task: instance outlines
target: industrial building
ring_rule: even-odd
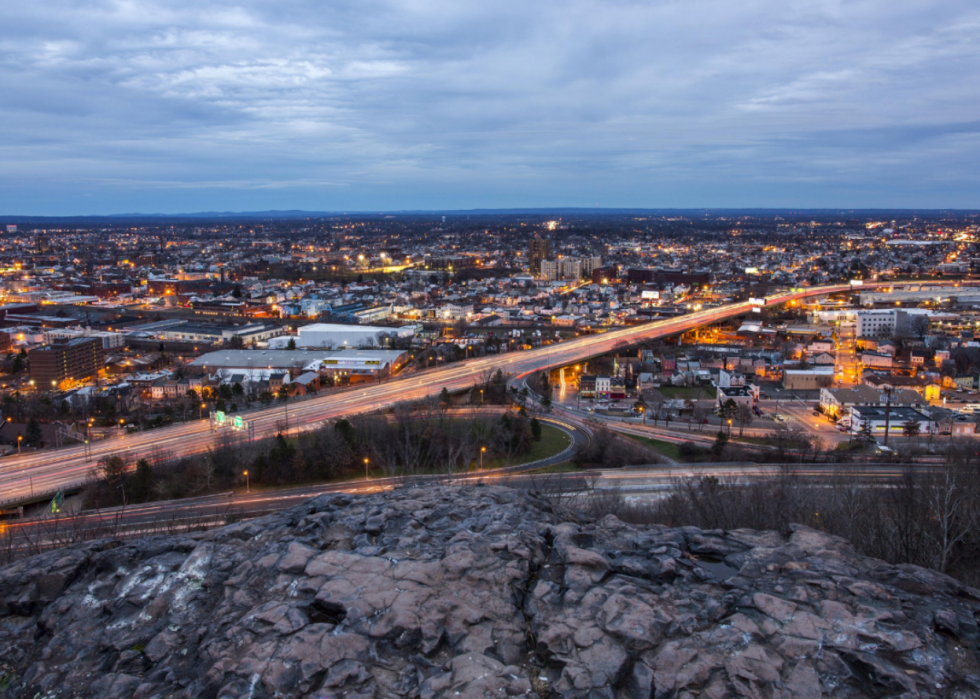
[[[277,325],[262,323],[252,323],[240,325],[224,325],[172,319],[132,326],[124,328],[128,335],[137,338],[152,338],[168,341],[196,342],[208,344],[228,341],[236,337],[246,344],[268,340],[282,333],[282,329]]]
[[[271,349],[286,348],[290,339],[294,340],[297,347],[309,349],[371,348],[389,346],[392,340],[409,340],[415,336],[415,326],[389,327],[316,323],[300,327],[298,331],[298,336],[293,338],[279,337],[269,343]]]
[[[349,380],[354,383],[361,381],[383,378],[397,372],[409,358],[408,352],[396,350],[271,350],[223,350],[205,354],[193,361],[189,366],[199,368],[221,380],[229,380],[232,375],[243,375],[248,382],[267,380],[272,374],[287,373],[286,383],[310,371],[320,375]]]

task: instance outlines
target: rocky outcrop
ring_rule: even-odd
[[[645,699],[667,697],[980,697],[980,669],[977,652],[980,593],[925,569],[889,565],[857,555],[845,541],[799,527],[786,539],[775,533],[629,526],[610,516],[598,522],[568,521],[534,496],[499,487],[428,487],[360,497],[332,494],[275,515],[200,534],[127,542],[103,541],[48,553],[0,569],[0,697],[217,698],[330,697],[572,697]]]

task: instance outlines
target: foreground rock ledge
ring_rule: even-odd
[[[222,697],[627,697],[634,699],[657,697],[980,697],[980,669],[977,652],[980,593],[945,576],[912,566],[893,566],[855,554],[847,542],[800,527],[787,540],[773,532],[709,531],[629,526],[610,516],[597,523],[567,521],[541,499],[502,487],[428,487],[368,496],[327,495],[272,516],[190,536],[160,537],[132,542],[104,541],[52,552],[0,569],[0,670],[10,678],[0,697]]]

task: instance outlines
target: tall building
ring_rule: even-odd
[[[536,274],[541,272],[541,262],[550,257],[550,240],[543,238],[532,238],[529,243],[529,267],[532,274]]]
[[[589,256],[582,259],[582,268],[583,276],[591,277],[594,270],[602,267],[602,258],[599,256]]]
[[[560,261],[560,275],[562,279],[571,280],[579,280],[583,275],[583,269],[582,260],[578,258],[562,258]]]
[[[558,261],[545,259],[540,261],[540,276],[549,281],[554,281],[560,279],[560,266]]]
[[[97,375],[104,366],[105,356],[102,339],[97,337],[81,337],[65,340],[58,340],[49,345],[27,351],[30,365],[30,374],[39,390],[47,390],[66,381],[80,381]]]

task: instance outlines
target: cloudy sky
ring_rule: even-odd
[[[651,207],[980,207],[980,4],[975,0],[385,0],[172,0],[39,0],[0,3],[0,214],[60,214],[287,209],[343,211],[566,206]]]

